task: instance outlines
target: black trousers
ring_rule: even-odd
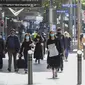
[[[0,55],[0,69],[2,69],[3,65],[3,59]]]
[[[12,58],[13,56],[14,66],[15,71],[17,69],[16,64],[16,58],[17,52],[15,50],[11,49],[12,50],[8,50],[8,59],[9,57],[8,62],[8,67],[11,71]]]
[[[27,51],[24,51],[24,55],[25,63],[25,67],[27,70],[27,55],[28,57]]]
[[[63,56],[61,56],[60,59],[60,67],[59,67],[62,71],[63,69]]]

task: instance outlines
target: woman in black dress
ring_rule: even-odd
[[[57,77],[57,69],[60,65],[60,57],[62,54],[62,50],[60,42],[57,37],[56,39],[55,36],[55,35],[53,31],[50,31],[49,38],[47,41],[47,45],[48,53],[47,62],[48,66],[52,69],[53,78]]]
[[[35,62],[39,61],[38,62],[39,65],[40,63],[40,59],[43,59],[42,48],[42,40],[40,35],[39,34],[36,38],[36,40],[35,45],[36,43],[34,54]]]
[[[21,56],[23,51],[25,62],[25,73],[27,73],[27,55],[29,50],[31,50],[32,46],[32,41],[30,37],[30,34],[28,32],[25,36],[24,41],[22,43],[20,51],[20,54]]]

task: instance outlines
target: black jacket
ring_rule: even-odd
[[[32,41],[27,42],[25,41],[24,41],[21,46],[20,50],[20,54],[22,54],[22,52],[28,52],[26,51],[31,50],[31,48],[30,44],[32,44]]]

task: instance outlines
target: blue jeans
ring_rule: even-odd
[[[65,56],[67,60],[68,57],[69,51],[66,47],[65,52]]]

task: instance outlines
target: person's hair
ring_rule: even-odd
[[[29,41],[31,41],[31,37],[30,33],[26,33],[24,38],[24,42],[26,42],[26,37],[28,34],[29,38]]]
[[[64,31],[64,36],[68,37],[69,39],[70,35],[67,31],[65,33]]]

